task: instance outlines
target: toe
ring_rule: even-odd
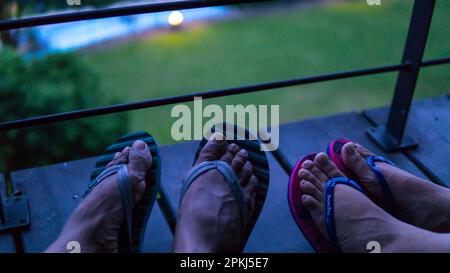
[[[199,157],[196,164],[198,164],[206,161],[210,161],[219,160],[225,152],[226,148],[226,143],[224,135],[220,133],[214,133],[209,139],[208,141],[202,149],[199,155]]]
[[[131,180],[133,183],[135,192],[137,196],[136,200],[140,199],[144,191],[146,186],[145,181],[145,177],[147,172],[150,168],[152,164],[152,157],[149,149],[146,143],[140,140],[134,142],[129,152],[129,160],[128,169]]]
[[[329,157],[324,153],[320,153],[315,157],[314,161],[315,165],[326,175],[330,178],[336,177],[340,177],[345,176],[335,165]]]
[[[117,164],[118,157],[119,159],[122,154],[121,152],[116,152],[113,158],[113,160],[108,163],[106,167],[108,168],[112,166]]]
[[[144,174],[150,169],[152,162],[152,157],[149,149],[146,143],[140,140],[134,142],[131,149],[130,148],[129,157],[129,166],[132,170],[144,173]]]
[[[375,155],[375,154],[363,146],[357,143],[354,144],[356,150],[358,151],[363,158],[367,158],[369,156]]]
[[[307,209],[310,211],[312,210],[316,210],[321,207],[319,201],[312,196],[305,194],[302,197],[302,202],[306,208]]]
[[[253,165],[248,161],[246,161],[243,166],[241,170],[237,175],[238,180],[241,186],[245,186],[248,184],[249,180],[253,173]]]
[[[127,164],[129,155],[130,147],[126,147],[121,151],[123,152],[116,152],[113,159],[110,163],[107,164],[107,167],[109,167],[120,164]]]
[[[248,181],[247,186],[246,184],[243,188],[244,195],[247,201],[248,207],[250,212],[254,211],[256,204],[256,192],[258,184],[258,180],[256,176],[254,175],[252,175]]]
[[[232,143],[227,146],[227,150],[220,160],[224,161],[225,162],[230,165],[231,165],[232,160],[236,154],[239,150],[239,146],[237,144],[233,143]]]
[[[314,197],[317,200],[321,200],[323,197],[323,193],[311,182],[307,180],[301,180],[300,183],[300,188],[304,194]]]
[[[357,177],[361,178],[366,177],[372,173],[364,158],[358,151],[355,144],[351,143],[346,143],[348,144],[345,144],[342,150],[342,155],[344,163]]]
[[[243,189],[249,192],[255,192],[258,185],[258,180],[256,176],[252,174],[248,181],[247,185],[243,186]]]
[[[307,170],[313,174],[318,180],[322,181],[326,181],[328,178],[314,163],[314,162],[310,160],[306,160],[302,165],[302,168]]]
[[[231,166],[233,170],[236,174],[240,172],[240,171],[244,165],[248,158],[248,153],[245,149],[241,149],[235,156],[232,160],[231,165]]]
[[[301,169],[298,174],[299,178],[299,181],[306,180],[313,184],[313,185],[321,191],[323,191],[325,182],[328,180],[328,177],[324,174],[322,172],[321,177],[322,179],[317,178],[311,171],[305,169]]]

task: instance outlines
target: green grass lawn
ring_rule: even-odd
[[[81,57],[85,59],[101,77],[101,84],[106,96],[120,97],[120,102],[126,102],[253,83],[388,64],[395,64],[400,62],[408,27],[413,0],[384,1],[380,7],[369,6],[363,1],[346,2],[272,14],[248,17],[192,27],[182,31],[156,34],[118,45],[82,53]],[[286,122],[347,111],[357,110],[390,104],[397,73],[379,75],[320,83],[209,100],[208,102],[219,104],[280,104],[280,122]],[[130,112],[130,130],[147,130],[153,133],[160,143],[171,143],[170,130],[173,120],[170,116],[171,106]],[[450,7],[446,1],[438,1],[424,59],[448,56],[450,52],[450,37],[448,33],[448,18]],[[450,85],[449,66],[423,68],[416,91],[416,98],[427,97],[446,94]],[[108,117],[104,117],[101,122],[107,122]]]

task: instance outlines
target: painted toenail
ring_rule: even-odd
[[[134,142],[132,146],[133,149],[136,150],[145,150],[146,146],[145,142],[141,141],[142,140],[138,140]]]

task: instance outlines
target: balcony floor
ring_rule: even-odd
[[[450,183],[450,159],[447,155],[450,151],[450,101],[448,96],[416,101],[412,108],[406,132],[420,142],[419,146],[411,150],[386,154],[379,149],[366,135],[365,130],[374,125],[383,124],[388,110],[387,108],[370,109],[361,113],[353,112],[290,123],[280,127],[280,148],[292,164],[309,152],[324,151],[328,143],[333,139],[343,137],[355,140],[381,155],[388,157],[400,167],[419,176],[448,187]],[[28,196],[31,216],[31,227],[21,232],[25,252],[41,252],[57,237],[70,213],[81,200],[72,197],[83,192],[96,159],[92,158],[14,172],[9,174],[15,190]],[[264,208],[245,249],[246,252],[311,252],[312,249],[299,231],[290,214],[287,201],[287,186],[288,176],[276,161],[273,156],[269,155],[271,178],[269,191]],[[198,142],[187,142],[161,147],[162,167],[162,182],[173,208],[177,208],[182,176],[189,170]],[[143,252],[169,252],[171,248],[172,235],[159,207],[155,205],[147,229]],[[10,234],[0,234],[0,252],[15,252],[14,243]],[[4,197],[5,189],[3,176],[0,174],[0,194]]]

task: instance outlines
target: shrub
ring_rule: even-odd
[[[103,101],[99,87],[99,80],[89,67],[73,54],[63,54],[49,55],[41,59],[25,60],[11,49],[4,49],[0,54],[0,121],[7,121],[79,109],[112,103],[116,101]],[[3,171],[57,162],[94,155],[100,152],[109,143],[127,131],[128,117],[124,114],[117,114],[107,117],[91,118],[65,122],[39,127],[9,131],[0,133],[0,165]]]

